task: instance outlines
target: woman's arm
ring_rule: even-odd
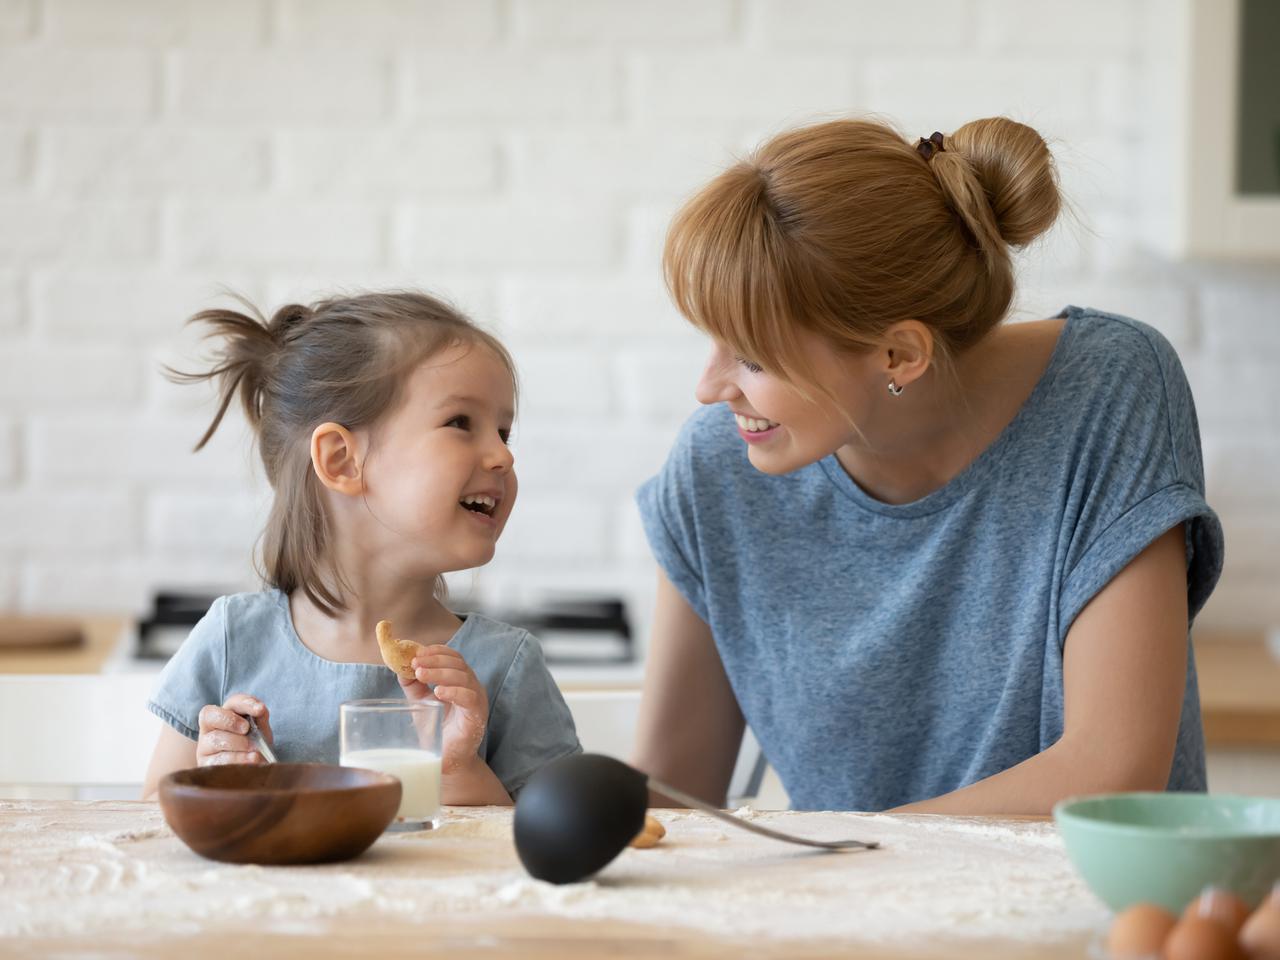
[[[159,782],[165,775],[176,770],[191,768],[197,766],[197,743],[190,740],[166,723],[162,728],[148,768],[142,791],[141,799],[145,801],[155,800]]]
[[[745,723],[707,624],[699,617],[660,570],[652,631],[641,700],[634,765],[646,773],[718,806],[723,806],[741,744]],[[671,805],[671,801],[651,793],[654,805]]]
[[[1183,525],[1177,525],[1147,547],[1086,605],[1070,628],[1064,648],[1064,732],[1059,741],[1041,753],[1005,771],[943,796],[897,808],[895,812],[962,814],[1048,814],[1056,802],[1070,795],[1131,790],[1163,791],[1167,785],[1175,749],[1186,679],[1188,617],[1186,556]]]

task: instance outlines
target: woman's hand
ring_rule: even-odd
[[[248,738],[249,726],[246,716],[252,716],[269,745],[274,743],[269,721],[269,712],[265,704],[248,694],[237,693],[230,695],[221,707],[212,704],[204,706],[199,713],[199,735],[196,751],[197,766],[244,763],[266,763],[265,758],[253,747]]]
[[[442,760],[443,777],[469,770],[480,760],[478,752],[487,727],[488,715],[488,701],[486,689],[458,651],[443,645],[424,647],[412,661],[416,679],[400,682],[408,698],[416,701],[432,697],[448,705],[443,731]]]

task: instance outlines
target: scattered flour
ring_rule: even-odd
[[[274,930],[318,930],[317,922],[355,913],[427,923],[435,916],[507,917],[530,913],[687,928],[721,936],[779,941],[830,938],[885,942],[944,936],[1054,940],[1091,933],[1105,924],[1107,914],[1070,867],[1055,829],[1049,823],[915,816],[772,812],[743,807],[735,813],[762,824],[820,839],[852,837],[881,843],[880,851],[817,853],[742,832],[700,813],[656,810],[669,833],[651,850],[628,849],[591,881],[560,887],[531,879],[521,868],[513,846],[510,810],[454,808],[435,832],[384,835],[363,857],[343,864],[279,868],[222,864],[200,859],[170,833],[155,805],[107,801],[83,804],[0,801],[0,936],[47,936],[127,930],[188,932],[212,923],[254,920]]]

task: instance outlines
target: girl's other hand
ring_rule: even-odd
[[[407,697],[416,701],[432,697],[448,705],[443,729],[442,772],[444,777],[468,769],[479,760],[478,751],[487,727],[488,701],[486,689],[458,651],[443,645],[424,647],[412,661],[416,679],[411,681],[400,680]]]
[[[269,721],[269,712],[265,704],[248,694],[236,693],[228,697],[221,707],[212,704],[204,706],[199,713],[199,736],[196,753],[198,766],[243,763],[254,764],[267,762],[248,740],[249,726],[246,716],[252,716],[269,745],[275,743]]]

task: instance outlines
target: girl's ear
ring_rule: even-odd
[[[364,492],[359,445],[355,436],[345,426],[332,422],[326,422],[316,427],[311,436],[310,452],[314,472],[324,486],[335,492],[351,496],[358,496]]]
[[[881,353],[884,363],[884,372],[893,378],[898,386],[905,386],[922,376],[931,365],[934,346],[934,335],[928,326],[916,320],[906,320],[895,324],[886,331]]]

